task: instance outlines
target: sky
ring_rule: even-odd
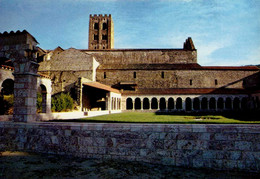
[[[71,48],[84,49],[88,49],[88,42],[89,14],[111,14],[114,22],[114,48],[118,49],[127,48],[169,48],[178,49],[183,48],[183,43],[188,37],[192,38],[198,54],[198,64],[205,66],[235,66],[255,64],[260,64],[260,0],[0,0],[0,33],[21,30],[25,29],[35,37],[39,43],[39,47],[51,50],[59,46],[65,49]]]

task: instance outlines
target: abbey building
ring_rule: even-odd
[[[259,109],[260,105],[259,101],[260,95],[260,72],[258,67],[254,66],[243,66],[239,67],[229,66],[224,67],[216,66],[202,66],[198,63],[197,52],[195,45],[190,37],[185,40],[182,48],[174,49],[114,49],[114,29],[112,15],[90,15],[89,20],[89,45],[88,49],[62,49],[60,46],[53,50],[38,49],[39,72],[50,77],[52,82],[52,95],[62,92],[69,92],[77,102],[79,111],[109,111],[134,110],[189,111],[218,111],[252,109]]]

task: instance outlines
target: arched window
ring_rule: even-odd
[[[107,23],[103,23],[103,30],[107,30]]]
[[[232,108],[232,101],[230,97],[227,97],[225,103],[225,107],[227,110],[231,110]]]
[[[140,110],[141,108],[141,102],[140,98],[136,98],[135,101],[135,110]]]
[[[219,110],[223,110],[224,108],[224,100],[221,96],[220,99],[219,97],[217,103],[217,107]]]
[[[237,110],[240,108],[240,101],[238,97],[235,97],[234,101],[233,102],[233,107],[236,111]]]
[[[206,97],[203,97],[201,103],[201,109],[203,110],[207,110],[208,108],[208,101]]]
[[[168,101],[168,108],[169,110],[173,110],[174,108],[174,99],[173,98],[169,98]]]
[[[133,102],[131,98],[127,98],[126,103],[126,109],[128,110],[132,110],[133,108]]]
[[[14,80],[10,79],[7,79],[3,81],[2,85],[1,94],[4,95],[10,95],[14,93]]]
[[[156,98],[152,98],[151,108],[154,109],[158,109],[158,102]]]
[[[176,109],[182,109],[182,100],[179,96],[176,101]]]
[[[215,98],[211,97],[213,98],[210,98],[209,103],[209,109],[214,110],[216,109],[216,102]]]
[[[94,29],[97,30],[99,29],[99,24],[98,23],[94,23]]]
[[[150,107],[149,99],[148,98],[144,98],[143,101],[143,108],[144,110],[148,110]]]
[[[193,106],[194,110],[200,110],[200,102],[199,98],[195,97],[197,98],[194,98],[193,102]]]
[[[166,108],[166,102],[165,98],[160,98],[160,110],[165,110]]]

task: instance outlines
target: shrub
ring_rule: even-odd
[[[67,111],[72,110],[73,106],[73,100],[70,95],[69,93],[60,93],[62,94],[55,95],[52,99],[52,109],[53,113],[54,111],[56,112]]]
[[[1,96],[1,111],[0,113],[5,115],[9,115],[13,114],[13,106],[14,100],[14,96],[13,94],[11,95],[7,95]]]

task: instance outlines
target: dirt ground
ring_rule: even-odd
[[[21,152],[12,152],[6,151],[4,152],[0,152],[0,178],[71,178],[100,178],[104,179],[125,178],[237,178],[260,178],[260,174],[254,173],[229,172],[205,170],[181,168],[170,166],[156,165],[140,162],[132,162],[109,160],[104,161],[91,159],[87,159],[46,154],[37,154]]]

